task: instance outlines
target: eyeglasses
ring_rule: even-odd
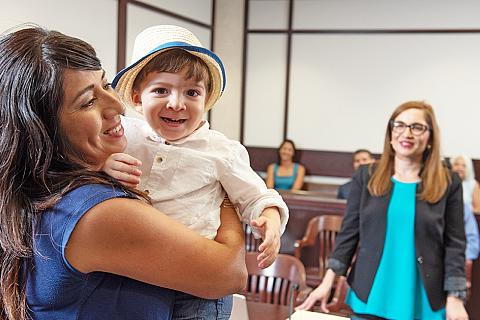
[[[415,123],[408,125],[401,121],[391,121],[390,124],[393,132],[398,133],[402,133],[408,128],[409,128],[412,134],[416,136],[420,136],[421,135],[426,131],[431,129],[427,126],[419,123]]]

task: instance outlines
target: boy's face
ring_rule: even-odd
[[[205,86],[204,81],[197,82],[193,79],[186,79],[186,75],[185,70],[177,73],[159,72],[152,72],[148,73],[140,84],[138,89],[133,92],[132,99],[136,106],[137,111],[143,114],[150,127],[162,137],[169,141],[174,141],[185,137],[189,135],[201,125],[203,121],[204,110],[207,92]]]

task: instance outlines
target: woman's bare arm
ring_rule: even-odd
[[[266,186],[271,189],[275,188],[274,187],[274,164],[270,164],[267,169],[267,173]]]
[[[291,190],[293,191],[295,190],[299,190],[302,188],[304,181],[305,172],[305,168],[304,166],[299,164],[299,166],[296,178]]]
[[[245,264],[243,231],[235,211],[231,208],[222,208],[221,224],[216,241],[206,239],[148,205],[138,200],[115,198],[103,202],[90,209],[77,224],[68,242],[66,257],[70,264],[83,273],[101,271],[121,275],[144,282],[185,292],[205,298],[217,298],[244,289],[247,275]]]

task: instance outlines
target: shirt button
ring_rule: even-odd
[[[162,163],[163,162],[163,158],[161,156],[157,156],[155,159],[156,162],[158,163]]]
[[[419,256],[417,259],[418,263],[421,264],[423,263],[423,256]]]

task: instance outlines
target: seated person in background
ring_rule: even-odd
[[[470,206],[466,205],[464,207],[464,220],[466,239],[466,247],[465,256],[467,263],[471,262],[473,260],[477,259],[479,255],[480,246],[479,233],[478,226],[474,215],[472,211]]]
[[[353,157],[353,166],[355,170],[355,171],[362,165],[369,164],[375,161],[370,151],[365,149],[359,149],[354,152]],[[351,185],[351,181],[348,181],[348,182],[344,184],[339,187],[337,195],[337,199],[347,199],[350,191]]]
[[[452,157],[450,161],[452,166],[452,170],[458,174],[462,180],[463,195],[463,199],[466,206],[471,206],[472,210],[475,214],[480,214],[480,186],[475,177],[472,160],[468,157],[464,155],[457,155],[459,156]]]
[[[474,214],[470,206],[466,205],[464,207],[464,223],[466,239],[465,262],[465,269],[467,281],[467,289],[471,288],[471,283],[473,260],[477,259],[479,255],[480,245],[479,232],[477,222]]]
[[[266,183],[268,188],[273,188],[279,190],[298,190],[302,187],[305,174],[305,167],[302,165],[294,161],[295,157],[296,149],[293,141],[286,139],[281,144],[278,150],[278,163],[273,163],[268,166],[267,173],[267,179]]]

